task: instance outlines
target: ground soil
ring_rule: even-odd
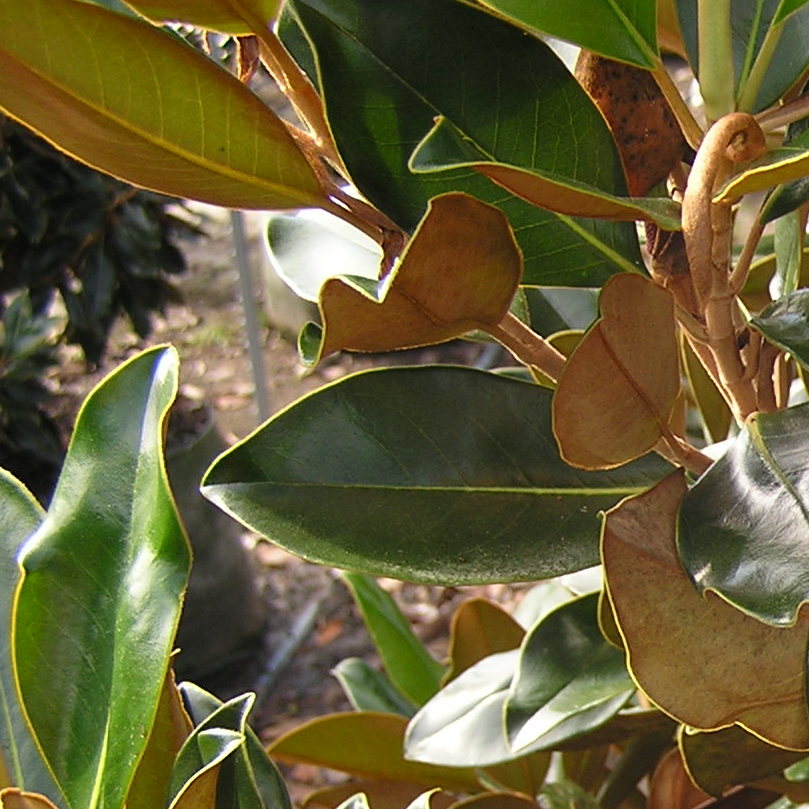
[[[241,536],[253,559],[267,621],[262,635],[230,658],[203,683],[224,698],[245,690],[257,691],[258,700],[251,719],[264,740],[270,741],[309,719],[351,707],[329,671],[344,658],[358,656],[378,667],[375,651],[338,572],[304,562],[247,531]],[[182,245],[190,267],[178,283],[185,301],[156,320],[153,334],[145,341],[136,338],[124,322],[116,328],[104,366],[89,374],[77,351],[68,348],[54,384],[60,395],[59,415],[67,421],[93,383],[133,353],[151,344],[170,342],[178,349],[181,360],[181,393],[187,402],[209,401],[213,406],[216,422],[227,443],[234,442],[251,432],[259,423],[254,394],[254,378],[246,348],[245,322],[228,219],[220,213],[203,210],[203,226],[209,235]],[[260,339],[270,407],[274,413],[301,396],[347,374],[373,365],[434,362],[474,363],[481,347],[468,343],[382,356],[338,355],[311,372],[300,364],[295,345],[263,316],[266,290],[259,276],[264,259],[259,226],[251,220],[249,230],[255,302],[261,319]],[[381,584],[393,595],[419,635],[439,660],[446,654],[450,617],[462,599],[479,594],[511,607],[525,588],[500,586],[480,588],[438,588],[385,580]],[[293,801],[299,805],[312,789],[341,780],[344,776],[305,765],[284,768]]]

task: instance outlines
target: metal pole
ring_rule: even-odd
[[[253,279],[250,267],[243,215],[241,211],[231,209],[230,218],[239,278],[240,295],[243,309],[248,352],[251,366],[254,385],[254,395],[260,423],[270,418],[270,407],[267,392],[267,387],[263,361],[261,333],[259,327],[253,288]]]

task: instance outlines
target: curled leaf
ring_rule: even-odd
[[[506,314],[521,278],[522,258],[507,220],[500,211],[465,194],[451,193],[433,199],[427,214],[410,241],[398,267],[375,290],[355,279],[334,278],[326,281],[320,292],[320,305],[324,327],[320,357],[339,350],[375,352],[439,343],[462,335],[472,330],[496,326]]]

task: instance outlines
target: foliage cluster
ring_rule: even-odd
[[[14,121],[0,115],[0,309],[3,319],[0,385],[0,463],[26,481],[40,499],[48,499],[65,451],[58,427],[47,413],[46,375],[56,362],[54,346],[58,338],[79,344],[91,365],[101,361],[109,332],[117,316],[124,312],[139,336],[149,335],[152,315],[178,296],[169,278],[185,269],[184,260],[174,242],[179,232],[190,233],[194,228],[170,212],[172,200],[131,186],[80,164]],[[53,316],[53,300],[58,294],[65,317],[64,324]]]
[[[798,0],[744,4],[720,0],[639,3],[583,0],[576,7],[524,0],[205,0],[130,0],[131,12],[73,0],[0,1],[0,107],[93,166],[153,190],[234,207],[291,210],[320,207],[370,238],[341,240],[356,269],[340,276],[336,230],[284,212],[270,223],[271,248],[299,290],[315,290],[322,321],[300,333],[301,354],[312,364],[333,351],[389,351],[472,335],[503,344],[523,367],[503,373],[444,366],[386,369],[351,376],[295,403],[216,461],[203,480],[204,494],[241,522],[305,558],[344,569],[379,643],[389,681],[352,662],[338,672],[359,710],[320,720],[273,744],[275,756],[328,763],[352,774],[375,805],[580,806],[615,807],[784,806],[807,800],[809,586],[806,370],[809,366],[809,292],[801,285],[809,192],[808,99],[802,92],[809,65],[809,4]],[[160,733],[159,689],[169,660],[165,643],[134,675],[127,656],[146,635],[170,640],[174,611],[161,622],[153,610],[182,584],[182,544],[168,542],[173,515],[162,482],[155,418],[165,403],[168,355],[152,353],[126,367],[141,374],[142,407],[126,407],[103,386],[84,416],[115,431],[136,412],[151,412],[120,446],[80,426],[53,507],[19,553],[23,572],[11,616],[14,672],[26,720],[69,807],[137,805],[130,791],[148,782],[175,806],[207,787],[197,806],[227,806],[235,788],[242,805],[263,805],[248,767],[260,767],[244,727],[200,725],[176,759],[161,743],[162,779],[144,776],[149,739]],[[448,669],[427,657],[362,573],[447,584],[545,580],[520,621],[476,602],[458,614]],[[300,127],[284,123],[232,75],[158,25],[174,19],[239,36],[242,78],[263,61],[298,111]],[[95,549],[83,601],[56,625],[48,605],[80,560],[60,546],[79,537]],[[684,58],[696,76],[703,105],[692,111],[666,71],[660,45]],[[115,510],[91,509],[99,467],[122,470]],[[71,653],[59,687],[43,682],[49,643]],[[563,39],[583,48],[574,76],[545,38]],[[210,766],[231,742],[242,756],[229,774]],[[563,578],[599,564],[597,585]],[[317,231],[330,238],[325,261],[310,240]],[[86,44],[86,64],[71,59],[75,41]],[[137,689],[139,714],[119,707]],[[148,464],[123,453],[126,445],[148,453]],[[319,799],[332,806],[347,796],[334,793]],[[149,70],[132,71],[134,50]],[[53,703],[83,689],[93,696]],[[415,794],[432,785],[447,793]]]

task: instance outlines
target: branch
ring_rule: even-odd
[[[519,361],[528,366],[536,368],[553,381],[557,382],[561,376],[566,360],[565,356],[526,325],[509,311],[498,326],[488,329],[488,333],[509,350]]]

